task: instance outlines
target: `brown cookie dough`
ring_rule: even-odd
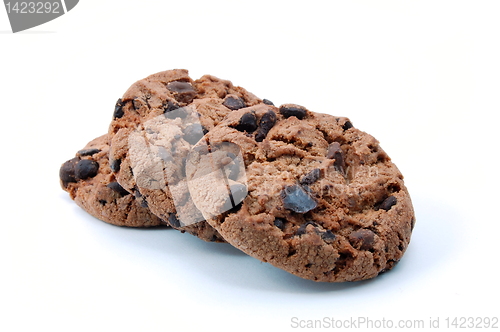
[[[376,139],[354,127],[349,119],[311,112],[302,106],[290,104],[278,108],[268,104],[259,104],[232,112],[205,136],[198,146],[208,145],[208,151],[190,154],[186,167],[193,200],[207,220],[229,243],[250,255],[303,278],[329,282],[355,281],[371,278],[390,269],[400,260],[408,246],[415,219],[412,204],[401,173],[382,149]],[[241,150],[245,166],[245,179],[230,178],[226,172],[226,192],[246,193],[243,202],[228,210],[223,199],[217,199],[224,190],[223,186],[211,186],[199,179],[199,168],[205,169],[210,148],[224,142],[236,144]],[[218,161],[214,169],[221,168],[223,157],[212,156]],[[239,190],[233,191],[233,186],[239,186]],[[210,197],[210,205],[205,203]]]
[[[81,150],[77,152],[76,157],[65,162],[60,169],[60,180],[61,186],[80,207],[95,217],[108,223],[120,226],[139,227],[148,227],[168,224],[149,211],[146,207],[141,205],[141,200],[136,198],[117,183],[109,167],[109,135],[103,135],[91,141]]]
[[[128,191],[143,198],[150,210],[162,219],[168,221],[172,227],[197,235],[208,241],[223,241],[222,237],[208,224],[191,200],[184,172],[185,160],[192,146],[231,112],[238,109],[262,103],[260,99],[240,87],[234,86],[231,82],[207,75],[195,81],[190,78],[187,71],[178,69],[166,71],[154,74],[133,84],[117,102],[109,130],[111,140],[110,165],[119,183]]]

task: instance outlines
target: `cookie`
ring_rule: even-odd
[[[230,113],[238,109],[263,103],[263,101],[241,87],[234,86],[231,82],[207,75],[193,81],[186,70],[170,70],[151,75],[133,84],[116,103],[109,131],[111,140],[110,165],[119,183],[128,191],[142,198],[152,212],[175,228],[198,236],[208,241],[223,241],[222,237],[205,222],[203,217],[191,200],[184,172],[186,158],[193,145],[220,122]]]
[[[116,180],[109,167],[109,135],[103,135],[91,141],[81,150],[77,152],[76,157],[65,162],[60,169],[60,181],[62,189],[68,192],[71,198],[82,208],[90,214],[99,219],[108,223],[119,226],[140,227],[148,227],[168,224],[149,211],[146,207],[141,205],[141,201],[137,199],[120,185]]]
[[[289,104],[278,107],[266,104],[259,104],[231,112],[197,144],[186,160],[186,175],[193,201],[208,222],[231,244],[249,255],[303,278],[327,282],[355,281],[372,278],[392,268],[402,257],[408,246],[415,219],[412,203],[401,173],[374,137],[354,127],[350,119],[312,112],[302,106]],[[225,166],[233,153],[211,153],[211,149],[222,144],[236,145],[241,153],[245,171],[244,178],[230,173]],[[220,182],[205,176],[207,168],[219,174]],[[241,202],[228,210],[227,199],[228,194],[233,202]]]

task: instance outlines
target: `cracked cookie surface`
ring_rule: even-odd
[[[91,141],[81,150],[77,152],[76,156],[63,164],[60,169],[60,185],[80,207],[93,216],[108,223],[119,226],[138,227],[168,225],[142,205],[140,201],[122,187],[116,180],[109,167],[109,140],[108,135],[103,135]]]
[[[243,108],[231,113],[205,136],[206,145],[213,146],[227,141],[240,147],[245,162],[247,194],[242,203],[228,211],[221,208],[219,214],[204,210],[202,198],[193,197],[195,205],[199,206],[206,219],[229,243],[250,255],[303,278],[329,282],[355,281],[372,278],[390,269],[400,260],[408,246],[415,219],[412,204],[401,173],[381,147],[376,139],[354,127],[349,119],[311,112],[300,105],[287,104],[278,108],[266,103]],[[210,186],[200,184],[197,190],[202,191],[197,197],[216,195]],[[192,177],[196,172],[192,171],[187,175]]]

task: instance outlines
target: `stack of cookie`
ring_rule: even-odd
[[[349,119],[313,112],[299,105],[287,104],[276,107],[271,101],[260,98],[228,81],[207,75],[193,81],[186,70],[171,70],[152,75],[133,84],[116,103],[108,133],[92,141],[60,167],[61,186],[78,205],[97,218],[114,225],[136,227],[165,225],[194,235],[206,241],[227,242],[251,256],[306,279],[330,282],[353,281],[371,278],[392,268],[402,257],[409,243],[415,220],[412,204],[401,174],[375,138],[355,128]]]

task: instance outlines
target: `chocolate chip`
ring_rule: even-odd
[[[180,102],[186,103],[190,103],[195,96],[196,96],[196,92],[193,87],[189,82],[185,82],[175,81],[173,82],[169,82],[167,85],[167,89],[171,91],[172,92],[174,92],[176,100]]]
[[[359,230],[352,232],[349,236],[349,242],[356,248],[362,250],[368,250],[373,248],[374,240],[374,234],[371,230],[365,229],[359,229]]]
[[[262,142],[263,140],[274,125],[275,125],[277,118],[276,114],[272,110],[268,110],[261,118],[259,122],[259,126],[256,135],[255,140],[258,142]]]
[[[127,195],[130,194],[130,193],[121,186],[118,182],[115,181],[111,182],[106,186],[116,192],[122,197]]]
[[[190,92],[194,91],[194,90],[191,84],[188,82],[175,81],[173,82],[169,82],[167,85],[167,89],[173,92],[177,93]]]
[[[107,201],[103,199],[101,199],[100,198],[99,203],[104,206],[107,204]]]
[[[384,210],[387,211],[391,209],[391,207],[397,203],[397,198],[394,196],[389,196],[380,204],[379,208]]]
[[[245,113],[240,119],[239,123],[235,128],[239,131],[245,131],[249,133],[254,132],[257,128],[257,120],[255,114],[256,113],[250,112],[249,113]]]
[[[76,157],[63,163],[60,169],[59,175],[62,182],[65,188],[68,184],[69,183],[73,183],[77,182],[77,179],[75,175],[75,167],[78,162],[80,159]]]
[[[292,185],[284,188],[281,193],[281,196],[283,200],[284,207],[289,210],[299,213],[305,213],[317,207],[316,201],[312,199],[302,187],[298,185]]]
[[[124,114],[123,107],[122,99],[121,98],[116,102],[114,111],[113,116],[115,118],[119,118],[123,117]]]
[[[349,120],[345,122],[343,126],[342,125],[343,130],[347,130],[351,128],[353,128],[353,125],[352,124]]]
[[[312,184],[318,180],[321,176],[321,170],[319,169],[314,169],[311,171],[303,177],[302,178],[299,182],[303,185],[308,185]]]
[[[335,240],[336,236],[336,235],[329,230],[325,230],[327,231],[321,234],[321,238],[326,241],[331,241]]]
[[[148,208],[148,204],[146,200],[142,194],[139,191],[137,186],[134,186],[134,189],[133,194],[137,202],[139,202],[141,207]]]
[[[204,135],[204,129],[201,124],[197,123],[193,123],[185,128],[184,130],[184,134],[183,138],[189,143],[193,145],[199,141]]]
[[[274,103],[271,101],[267,99],[263,99],[262,101],[264,104],[274,106]]]
[[[344,155],[339,143],[338,142],[334,142],[329,145],[326,158],[331,159],[335,159],[334,164],[334,169],[343,174],[345,173],[345,168]]]
[[[301,235],[306,234],[306,229],[308,225],[313,225],[311,226],[317,227],[317,224],[311,221],[309,221],[303,224],[297,229],[296,234],[297,235]]]
[[[304,107],[297,105],[281,105],[279,109],[280,113],[286,118],[293,116],[297,117],[298,119],[302,119],[307,115],[307,111]]]
[[[327,151],[327,156],[325,156],[329,159],[334,159],[336,154],[342,151],[339,143],[338,142],[334,142],[330,144]]]
[[[175,214],[173,213],[169,215],[168,220],[169,223],[172,227],[177,228],[181,227],[181,224],[179,220]]]
[[[86,150],[81,150],[77,152],[78,155],[83,156],[91,156],[101,151],[100,149],[84,149]]]
[[[120,171],[121,163],[121,159],[114,159],[116,160],[112,160],[110,164],[110,169],[115,173],[119,171]]]
[[[274,225],[279,228],[279,229],[283,231],[285,227],[285,221],[283,219],[277,218],[274,221]]]
[[[84,180],[90,178],[91,178],[97,175],[99,167],[99,164],[93,160],[83,159],[78,162],[75,167],[75,177],[78,179]]]
[[[231,110],[236,110],[247,107],[244,101],[244,100],[238,97],[236,98],[232,96],[228,96],[222,103],[223,105]]]

